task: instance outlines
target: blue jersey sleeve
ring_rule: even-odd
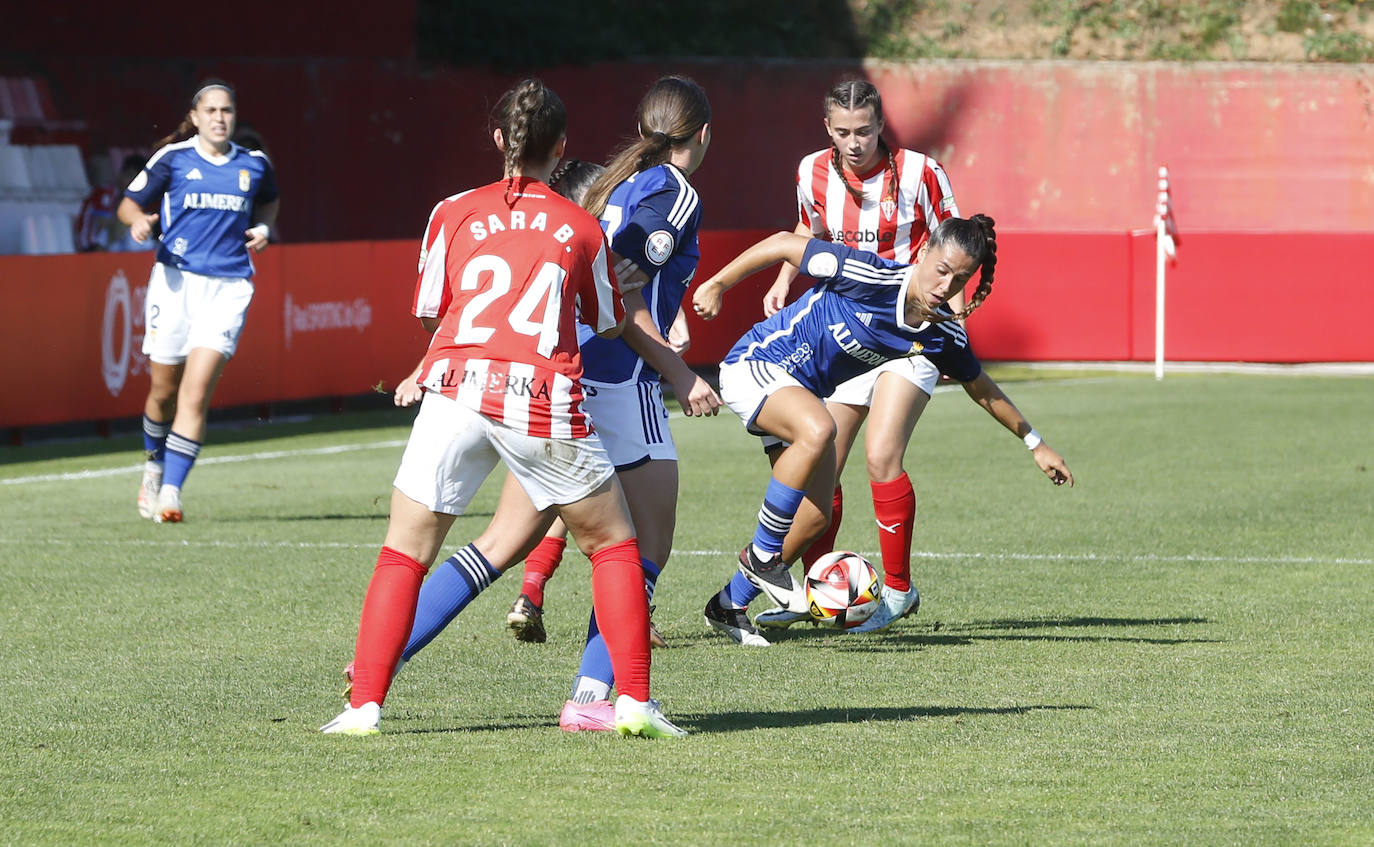
[[[250,155],[261,162],[263,169],[258,188],[254,198],[254,206],[270,203],[280,198],[277,184],[275,180],[275,170],[269,158],[260,151],[253,151]]]
[[[694,239],[701,217],[701,208],[697,192],[675,167],[659,166],[666,177],[657,188],[637,199],[630,216],[612,236],[611,247],[620,256],[631,259],[641,268],[651,274],[666,263],[678,250],[680,245]]]
[[[872,252],[859,250],[843,244],[812,238],[805,247],[800,270],[837,294],[862,302],[877,304],[895,302],[910,274],[910,266],[883,258]]]
[[[143,171],[133,180],[125,191],[125,195],[138,204],[141,209],[150,213],[157,209],[162,197],[170,186],[172,175],[171,157],[166,148],[153,156],[145,166]]]

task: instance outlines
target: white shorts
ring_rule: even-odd
[[[786,442],[757,428],[755,419],[766,399],[773,393],[782,388],[791,386],[804,387],[781,367],[771,363],[747,360],[720,366],[719,377],[720,395],[723,401],[744,423],[747,431],[762,438],[764,449],[768,450]]]
[[[460,516],[498,461],[503,461],[539,510],[577,502],[592,493],[614,474],[614,468],[597,435],[574,439],[544,438],[521,433],[436,392],[425,393],[394,482],[396,489],[433,511]]]
[[[649,383],[612,387],[591,386],[583,383],[584,398],[582,407],[591,417],[595,428],[617,471],[629,470],[651,460],[676,461],[678,457],[668,423],[668,415],[659,384]]]
[[[932,396],[940,375],[939,369],[924,356],[914,356],[888,361],[882,365],[841,383],[826,400],[848,405],[867,407],[871,405],[876,384],[881,374],[891,373],[901,377],[929,396]]]
[[[254,291],[253,283],[247,279],[203,276],[158,262],[154,264],[148,287],[145,306],[145,332],[142,350],[154,363],[171,365],[184,363],[192,348],[210,348],[230,359],[234,354]]]

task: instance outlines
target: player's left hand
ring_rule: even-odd
[[[1032,452],[1033,457],[1039,467],[1056,486],[1067,484],[1072,488],[1074,484],[1074,478],[1063,458],[1043,440]]]
[[[695,313],[704,320],[711,320],[719,314],[723,298],[723,293],[720,286],[711,280],[707,280],[699,286],[693,295],[692,301]]]
[[[704,379],[699,376],[695,376],[690,386],[684,386],[674,385],[674,391],[686,416],[715,416],[722,402],[719,396]]]
[[[269,226],[265,223],[261,223],[251,227],[245,231],[246,240],[246,248],[251,252],[260,252],[268,246],[270,230]]]

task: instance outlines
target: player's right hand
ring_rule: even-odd
[[[141,215],[130,225],[129,232],[134,241],[141,244],[146,241],[151,237],[155,224],[160,215],[154,212],[153,214]]]

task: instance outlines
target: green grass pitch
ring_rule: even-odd
[[[924,601],[920,613],[879,634],[855,636],[802,627],[765,649],[741,649],[708,629],[700,611],[750,534],[767,475],[763,454],[733,416],[672,420],[683,463],[676,552],[661,582],[655,619],[672,646],[654,653],[654,693],[690,738],[655,742],[559,731],[556,718],[576,665],[590,599],[587,560],[572,554],[549,587],[546,645],[516,644],[502,627],[519,571],[497,582],[397,678],[377,738],[324,737],[315,730],[336,713],[364,589],[385,527],[388,492],[411,415],[401,410],[212,431],[185,493],[187,523],[160,527],[136,518],[138,449],[133,438],[0,449],[0,843],[29,844],[1251,844],[1366,844],[1374,842],[1374,474],[1374,378],[1182,374],[1165,379],[1106,373],[1004,382],[1015,401],[1076,472],[1077,487],[1057,490],[1038,473],[1021,444],[956,391],[936,397],[906,454],[919,501],[913,570]],[[861,454],[844,473],[847,513],[838,546],[877,554]],[[451,533],[449,551],[477,533],[494,504],[498,475]]]

